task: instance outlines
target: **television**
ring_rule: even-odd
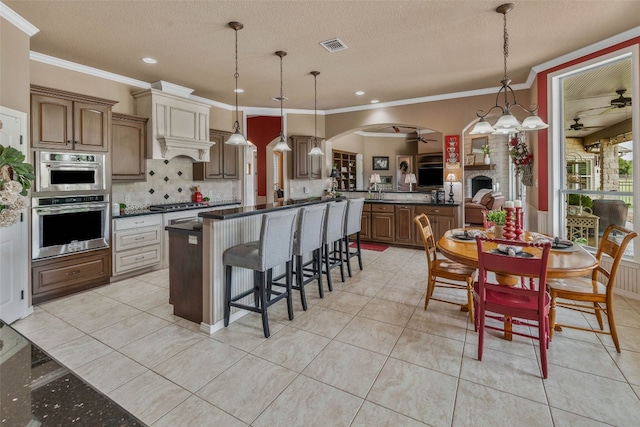
[[[422,167],[418,169],[418,187],[442,187],[444,182],[443,179],[443,175],[444,171],[442,166],[431,166],[427,167]]]

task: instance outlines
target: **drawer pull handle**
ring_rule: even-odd
[[[135,260],[141,260],[145,258],[144,256],[138,256],[140,257],[136,257]]]
[[[135,224],[142,224],[145,222],[143,221],[136,221]]]
[[[80,270],[73,270],[75,271],[71,271],[66,274],[68,275],[72,275],[79,274],[80,272]]]
[[[140,237],[136,237],[135,240],[143,240],[144,238],[144,236],[138,236]]]

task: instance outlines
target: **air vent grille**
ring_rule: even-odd
[[[320,43],[321,46],[331,53],[347,49],[348,47],[338,38],[335,38],[321,42]]]

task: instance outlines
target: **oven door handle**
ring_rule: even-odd
[[[73,212],[82,212],[91,211],[102,210],[107,208],[108,204],[81,204],[83,205],[71,206],[64,206],[50,207],[42,208],[44,207],[34,208],[34,211],[41,215],[52,215]]]

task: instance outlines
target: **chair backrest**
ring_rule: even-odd
[[[348,199],[347,215],[345,223],[345,230],[344,235],[348,236],[354,233],[361,231],[361,220],[364,203],[364,198],[360,198],[356,199]]]
[[[346,217],[347,202],[343,200],[330,203],[327,204],[327,212],[325,216],[323,243],[329,243],[337,241],[343,237],[345,217]]]
[[[264,214],[262,218],[262,223],[260,236],[259,257],[259,262],[262,272],[291,260],[292,256],[294,229],[297,209],[288,209],[281,212],[275,212]]]
[[[421,235],[427,259],[429,271],[431,271],[431,266],[435,261],[437,256],[436,251],[436,245],[435,240],[431,226],[428,217],[423,213],[414,217],[414,222],[417,226]]]
[[[510,294],[516,296],[530,296],[537,293],[538,310],[542,310],[545,301],[548,258],[551,246],[551,242],[539,243],[527,242],[515,240],[491,239],[478,235],[476,239],[478,258],[478,292],[482,300],[487,289],[494,289],[504,294]],[[517,276],[528,279],[528,284],[524,282],[522,287],[505,285],[488,281],[488,272],[498,273],[502,275]],[[496,245],[503,245],[514,248],[529,255],[525,256],[518,253],[511,255],[499,251]],[[510,299],[505,299],[505,305]],[[513,305],[516,310],[518,305]]]
[[[617,225],[611,224],[606,229],[600,241],[596,257],[598,265],[593,272],[592,279],[597,280],[600,273],[607,278],[607,294],[612,294],[618,268],[621,260],[628,245],[632,239],[638,236],[637,232],[623,228]],[[604,254],[612,258],[612,264],[609,270],[605,269],[601,261]]]
[[[296,255],[303,255],[320,248],[323,240],[323,228],[326,208],[323,204],[319,204],[301,208],[298,212],[296,231],[296,237],[293,252]]]
[[[627,204],[623,200],[594,199],[592,202],[592,213],[600,218],[599,223],[599,234],[602,235],[605,230],[610,224],[614,224],[624,228],[626,223],[628,208]]]

